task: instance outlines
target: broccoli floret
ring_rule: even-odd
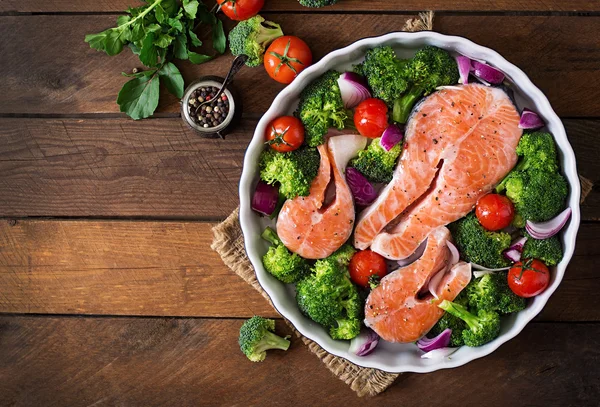
[[[378,274],[373,274],[369,276],[368,283],[369,289],[372,290],[376,288],[380,284],[381,278]]]
[[[355,67],[355,71],[359,72],[366,77],[373,96],[383,100],[392,107],[394,103],[405,92],[408,86],[405,69],[408,63],[406,60],[399,60],[396,56],[394,50],[389,46],[380,46],[367,51],[363,63]]]
[[[515,169],[518,170],[539,170],[549,172],[556,172],[558,168],[557,152],[554,140],[550,133],[540,132],[523,134],[517,146],[516,153],[521,159]]]
[[[447,312],[444,313],[444,314],[432,329],[428,332],[427,336],[431,338],[438,335],[448,328],[452,330],[450,341],[450,346],[457,347],[464,345],[462,333],[463,330],[467,329],[466,323],[461,319]],[[454,299],[454,303],[462,305],[466,307],[468,304],[468,300],[465,289]]]
[[[264,150],[259,159],[260,176],[262,180],[270,184],[280,183],[279,193],[289,199],[293,199],[297,196],[308,196],[310,191],[310,185],[318,172],[320,161],[320,155],[316,148],[303,147],[295,151],[284,153],[280,153],[270,149]]]
[[[492,311],[496,310],[499,300],[500,291],[497,280],[493,274],[487,274],[470,282],[466,289],[469,302],[469,307],[479,310]]]
[[[280,25],[266,20],[259,14],[246,20],[240,22],[229,32],[229,43],[232,54],[236,56],[241,55],[248,55],[248,59],[246,65],[252,67],[262,64],[265,50],[270,43],[277,38],[283,35]]]
[[[318,8],[327,6],[335,4],[339,0],[299,0],[299,2],[302,6],[314,8]]]
[[[341,257],[330,257],[316,262],[310,275],[299,282],[296,287],[296,299],[301,311],[314,321],[322,325],[329,330],[330,336],[334,339],[352,339],[360,333],[360,322],[363,316],[363,304],[356,287],[352,284],[347,275],[347,270],[342,263],[346,256]]]
[[[297,282],[308,274],[310,267],[307,261],[295,253],[290,252],[281,241],[274,230],[267,226],[262,235],[262,238],[272,243],[272,245],[262,259],[266,271],[284,283],[288,284]]]
[[[543,261],[546,265],[553,266],[557,265],[562,260],[563,254],[561,244],[557,236],[553,236],[549,238],[538,240],[531,237],[530,235],[526,233],[527,240],[524,246],[522,256],[525,259],[534,258]]]
[[[239,342],[240,348],[250,361],[256,362],[260,362],[264,360],[266,356],[266,350],[275,349],[287,350],[290,345],[290,341],[273,333],[275,326],[275,321],[271,319],[267,319],[259,316],[254,316],[242,324],[240,329]]]
[[[500,272],[498,273],[494,273],[495,278],[496,278],[499,290],[498,304],[495,310],[501,314],[508,314],[518,312],[526,308],[526,299],[518,296],[511,290],[508,284],[507,272]]]
[[[299,105],[295,114],[303,123],[305,130],[305,141],[310,147],[315,147],[325,142],[325,136],[331,126],[340,129],[352,124],[349,123],[352,116],[350,112],[344,108],[338,83],[340,73],[332,70],[330,70],[318,78],[310,84],[301,92]]]
[[[470,309],[489,311],[495,311],[501,314],[507,314],[519,311],[525,308],[526,303],[524,298],[519,297],[511,291],[508,285],[506,273],[494,273],[485,275],[470,282],[466,289],[467,295],[469,300],[468,305]]]
[[[498,313],[491,311],[479,310],[476,315],[469,312],[464,306],[445,300],[438,306],[447,312],[463,320],[469,328],[462,331],[462,337],[466,346],[475,347],[483,345],[498,337],[500,330],[500,318]]]
[[[410,86],[407,92],[399,99],[394,102],[392,117],[395,122],[402,123],[406,123],[413,107],[420,98],[433,92],[437,87],[442,86],[456,84],[459,78],[458,68],[455,59],[445,50],[432,46],[427,46],[417,52],[406,68],[406,73],[409,79]]]
[[[462,256],[466,261],[475,263],[490,268],[498,268],[508,266],[510,263],[501,253],[510,246],[511,240],[511,236],[504,232],[493,232],[485,230],[481,225],[472,211],[470,214],[449,225],[456,244]]]
[[[516,214],[513,225],[517,227],[524,227],[526,220],[537,221],[545,221],[550,219],[557,215],[564,208],[568,191],[568,186],[566,181],[562,175],[557,172],[544,172],[537,170],[529,171],[512,171],[503,182],[503,186],[496,189],[502,191],[503,187],[507,197],[514,203]]]
[[[345,244],[326,259],[337,262],[341,266],[347,267],[349,265],[350,261],[356,252],[356,250],[351,244]]]
[[[359,152],[357,157],[351,160],[349,165],[355,168],[366,177],[369,181],[377,183],[387,183],[391,181],[393,177],[393,173],[398,159],[402,151],[402,146],[400,142],[390,150],[386,151],[380,144],[380,137],[373,140],[366,149]]]

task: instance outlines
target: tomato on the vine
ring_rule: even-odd
[[[298,118],[291,116],[282,116],[273,120],[268,126],[266,132],[266,144],[270,145],[275,150],[279,152],[288,152],[298,149],[302,144],[304,140],[304,128],[301,122]]]
[[[538,259],[528,259],[515,263],[510,269],[507,277],[509,286],[514,293],[521,297],[527,298],[535,296],[541,293],[548,287],[550,279],[550,273],[546,265]]]
[[[256,15],[261,10],[264,5],[264,0],[217,0],[217,2],[220,6],[220,8],[226,16],[232,20],[236,20],[239,21],[248,19]]]
[[[387,273],[387,266],[384,257],[368,249],[366,250],[358,251],[353,256],[349,264],[349,269],[351,280],[356,284],[363,287],[368,287],[370,282],[371,277],[375,275],[380,278],[384,277]]]
[[[481,225],[486,229],[490,231],[495,231],[500,230],[510,225],[514,217],[515,213],[514,206],[510,199],[505,196],[497,194],[487,194],[479,199],[476,205],[476,215]]]
[[[312,63],[312,54],[307,44],[300,38],[293,36],[282,36],[273,41],[266,51],[264,57],[264,66],[270,77],[281,83],[288,84],[292,82],[298,74]]]
[[[373,138],[380,137],[388,126],[388,119],[387,115],[388,109],[387,105],[382,100],[375,98],[370,98],[361,102],[357,107],[354,114],[354,123],[360,134],[366,137]]]

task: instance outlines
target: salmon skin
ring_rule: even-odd
[[[366,301],[365,310],[365,324],[372,329],[385,341],[406,343],[416,341],[426,334],[437,322],[444,312],[438,305],[441,301],[446,300],[452,301],[471,280],[471,268],[470,264],[460,261],[447,271],[448,262],[451,257],[450,251],[446,243],[451,237],[448,229],[443,226],[436,229],[429,235],[424,253],[417,261],[405,267],[396,270],[384,277],[376,288],[372,290]],[[427,287],[429,281],[437,272],[446,272],[435,290],[438,300],[431,295],[420,295]]]
[[[309,196],[305,197],[297,197],[284,203],[277,220],[277,232],[281,240],[288,249],[307,259],[319,259],[327,257],[343,245],[351,235],[355,220],[355,212],[353,198],[345,178],[345,171],[348,161],[366,146],[366,138],[359,135],[349,135],[330,137],[327,143],[317,147],[321,157],[319,172],[311,184]],[[335,197],[332,203],[324,206],[325,194],[332,176],[335,188]]]
[[[360,214],[354,234],[354,246],[359,249],[371,249],[389,259],[402,259],[411,255],[433,230],[463,217],[472,210],[478,199],[487,193],[504,178],[517,162],[516,147],[523,131],[517,127],[520,117],[509,97],[502,89],[475,84],[443,88],[427,97],[414,111],[407,125],[405,136],[405,147],[394,173],[393,179],[382,191],[377,200]]]

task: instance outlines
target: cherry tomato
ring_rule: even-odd
[[[515,263],[508,273],[508,285],[515,294],[521,297],[527,298],[535,296],[539,294],[545,290],[549,284],[550,278],[550,274],[546,265],[538,259],[527,259],[523,261]]]
[[[366,137],[375,138],[380,137],[384,131],[388,126],[388,119],[387,115],[388,109],[387,105],[382,100],[375,98],[369,98],[360,103],[357,107],[354,114],[354,123],[360,134]]]
[[[224,14],[232,20],[237,20],[239,21],[248,19],[256,15],[262,8],[264,4],[264,0],[216,0]]]
[[[281,116],[272,121],[267,128],[266,133],[267,144],[268,144],[275,150],[279,152],[288,152],[298,149],[302,144],[304,140],[304,128],[300,120],[292,116]]]
[[[387,266],[384,257],[372,251],[367,249],[355,253],[350,262],[349,269],[351,280],[356,284],[363,287],[369,287],[369,279],[372,275],[376,275],[380,278],[384,277],[387,273]]]
[[[513,204],[506,196],[495,194],[487,194],[479,199],[476,205],[476,215],[481,225],[486,229],[490,231],[496,231],[504,228],[510,225],[514,217],[515,212]]]
[[[266,51],[264,57],[264,66],[270,77],[281,83],[287,84],[291,83],[298,74],[312,63],[312,54],[307,44],[299,38],[294,36],[282,36],[273,41]]]

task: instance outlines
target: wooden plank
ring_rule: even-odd
[[[137,405],[150,406],[173,405],[294,405],[328,405],[363,406],[366,400],[358,398],[343,382],[334,377],[300,341],[294,338],[288,352],[272,351],[263,363],[250,363],[239,351],[237,343],[240,320],[94,318],[2,317],[0,324],[0,405],[86,406]],[[442,370],[429,374],[404,374],[385,392],[376,398],[378,406],[395,406],[448,405],[449,398],[453,404],[497,406],[516,405],[540,406],[553,405],[596,405],[600,392],[598,385],[600,378],[598,346],[599,324],[572,324],[532,323],[518,336],[490,355],[458,368]],[[277,325],[278,334],[291,334],[290,330],[279,321]]]
[[[295,0],[268,0],[263,8],[263,12],[301,11],[306,12],[370,12],[385,12],[433,10],[440,11],[528,11],[555,12],[559,11],[568,12],[600,11],[600,6],[597,1],[579,0],[562,1],[558,0],[503,0],[499,1],[475,0],[470,1],[464,0],[445,1],[441,0],[405,0],[400,4],[384,0],[341,0],[335,5],[319,9],[314,9],[303,7]],[[131,6],[137,6],[139,2],[132,0],[105,0],[101,2],[90,0],[79,1],[55,0],[46,1],[28,0],[6,0],[0,3],[0,13],[25,12],[77,12],[81,13],[90,12],[121,12]]]
[[[153,217],[187,219],[223,219],[238,205],[238,185],[245,149],[252,136],[256,124],[256,120],[243,120],[237,131],[227,136],[225,140],[201,139],[178,119],[155,119],[136,122],[125,119],[5,119],[0,120],[0,216],[139,217]],[[565,120],[567,131],[577,156],[579,173],[595,182],[599,182],[600,162],[595,155],[600,149],[600,120]],[[582,208],[584,220],[600,220],[600,191],[596,188],[587,199]]]
[[[210,229],[212,224],[193,222],[57,221],[29,221],[0,221],[0,312],[13,313],[71,314],[246,317],[256,314],[277,315],[261,297],[223,264],[216,253],[209,249],[212,236]],[[600,321],[600,309],[589,305],[589,297],[600,289],[600,279],[595,266],[600,260],[600,224],[585,224],[581,227],[574,257],[560,286],[538,319],[546,321]]]
[[[36,15],[0,17],[0,46],[6,58],[0,59],[0,91],[4,98],[0,106],[0,114],[49,114],[118,113],[118,107],[114,102],[119,89],[126,80],[119,73],[140,65],[138,59],[128,51],[112,58],[89,48],[83,40],[85,34],[99,31],[114,24],[114,15]],[[441,15],[436,20],[434,29],[444,33],[465,36],[481,44],[494,48],[523,69],[548,96],[556,111],[562,116],[581,117],[595,117],[600,109],[600,73],[597,62],[600,56],[596,33],[600,31],[600,17],[469,15]],[[335,49],[345,46],[359,39],[402,29],[406,15],[308,14],[274,14],[269,17],[280,23],[286,32],[304,38],[311,46],[316,59]],[[255,117],[263,113],[283,86],[269,79],[262,68],[243,69],[235,81],[244,101],[246,114]],[[231,56],[223,56],[201,66],[180,63],[186,82],[205,74],[225,74],[231,62]],[[179,109],[178,101],[174,97],[166,95],[160,99],[159,113],[177,113]],[[44,46],[40,47],[33,63],[29,51],[31,38],[44,38]],[[332,26],[352,26],[353,30],[326,30]],[[499,31],[497,27],[511,27]]]
[[[0,227],[0,312],[78,314],[131,315],[243,316],[256,314],[278,316],[263,297],[225,266],[210,248],[213,224],[200,223],[150,222],[21,221],[14,223],[2,221]]]

